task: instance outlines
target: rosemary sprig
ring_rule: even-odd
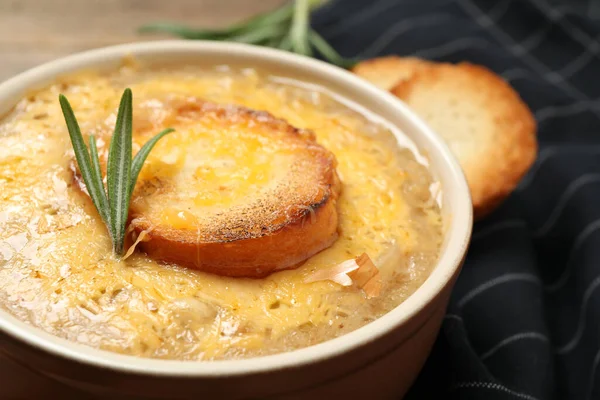
[[[106,225],[111,239],[114,253],[119,256],[123,255],[125,238],[125,233],[129,207],[131,196],[141,169],[150,152],[156,143],[164,136],[174,130],[170,128],[165,129],[146,143],[132,160],[132,92],[128,87],[123,93],[118,111],[116,123],[109,150],[107,166],[107,188],[104,187],[95,137],[91,135],[89,139],[89,153],[86,146],[77,121],[69,101],[64,95],[59,94],[59,100],[65,120],[78,165],[87,190],[97,211]]]
[[[299,0],[294,3],[295,6],[290,31],[290,36],[292,44],[292,50],[297,53],[303,55],[312,56],[312,50],[307,35],[307,31],[310,29],[309,24],[309,5],[307,1],[303,0]]]
[[[295,0],[273,11],[262,13],[248,20],[237,23],[223,29],[196,29],[170,22],[160,22],[144,25],[138,30],[142,33],[151,32],[159,32],[171,34],[185,39],[200,40],[228,41],[246,43],[281,49],[312,57],[319,55],[329,62],[344,68],[349,68],[360,60],[344,58],[315,31],[310,27],[310,12],[324,1],[322,0]]]

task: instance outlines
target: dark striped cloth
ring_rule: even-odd
[[[465,60],[488,66],[512,84],[534,112],[539,125],[540,154],[531,171],[508,201],[490,217],[476,225],[466,264],[456,286],[448,313],[431,357],[408,397],[412,399],[600,399],[600,4],[599,0],[341,0],[332,2],[314,15],[314,26],[345,56],[370,57],[389,54],[414,55],[434,60],[457,62]]]

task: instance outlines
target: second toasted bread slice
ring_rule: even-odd
[[[501,78],[486,68],[468,63],[453,64],[441,63],[419,67],[412,77],[396,85],[391,91],[401,99],[443,137],[462,166],[470,188],[476,217],[481,218],[490,212],[513,190],[534,161],[537,152],[536,124],[531,112],[515,91]]]
[[[340,188],[334,155],[318,144],[312,131],[297,129],[267,113],[231,105],[219,105],[194,98],[153,99],[143,101],[134,108],[134,150],[165,126],[172,126],[177,131],[162,139],[151,153],[139,176],[132,198],[129,217],[131,226],[138,235],[144,232],[144,240],[137,245],[155,259],[228,276],[261,277],[277,270],[295,267],[311,256],[331,245],[337,238],[338,215],[336,205]]]
[[[411,78],[419,68],[433,64],[428,61],[414,57],[384,56],[363,61],[357,64],[352,68],[352,72],[365,79],[382,89],[389,91],[398,84]]]

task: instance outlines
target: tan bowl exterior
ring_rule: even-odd
[[[190,62],[207,65],[229,64],[263,68],[282,76],[323,86],[361,107],[382,117],[395,132],[402,145],[412,147],[427,159],[435,176],[441,183],[446,236],[438,265],[427,280],[409,299],[381,318],[349,334],[317,345],[287,353],[245,360],[206,362],[187,362],[145,359],[110,353],[60,339],[22,322],[0,309],[0,350],[14,360],[42,374],[106,398],[154,398],[189,399],[201,396],[216,396],[220,399],[243,399],[272,398],[285,399],[358,398],[397,399],[404,395],[420,371],[433,345],[443,318],[451,291],[460,269],[470,239],[472,223],[472,207],[467,184],[458,164],[440,138],[434,133],[399,100],[346,71],[319,61],[275,50],[252,46],[228,43],[180,41],[159,41],[115,46],[83,53],[52,62],[26,72],[0,85],[0,113],[6,112],[29,90],[43,86],[63,74],[87,68],[102,69],[116,67],[124,56],[133,55],[144,61],[157,63],[172,62]],[[398,127],[405,135],[398,134]]]

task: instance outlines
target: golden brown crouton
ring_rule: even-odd
[[[391,91],[401,99],[438,133],[442,136],[462,166],[470,188],[476,219],[485,216],[504,200],[514,189],[535,160],[537,152],[536,123],[532,113],[513,88],[497,75],[486,68],[468,63],[453,64],[441,63],[419,68],[410,79],[396,85]]]
[[[158,131],[168,126],[177,129],[160,141],[151,153],[139,176],[132,198],[129,216],[133,230],[139,235],[144,232],[144,240],[137,245],[155,259],[228,276],[261,277],[277,270],[295,267],[316,253],[330,246],[337,238],[338,217],[336,203],[340,188],[334,155],[318,144],[312,131],[298,129],[268,113],[231,105],[219,105],[194,98],[149,99],[134,108],[134,152]],[[100,155],[104,165],[108,146],[104,145]]]

